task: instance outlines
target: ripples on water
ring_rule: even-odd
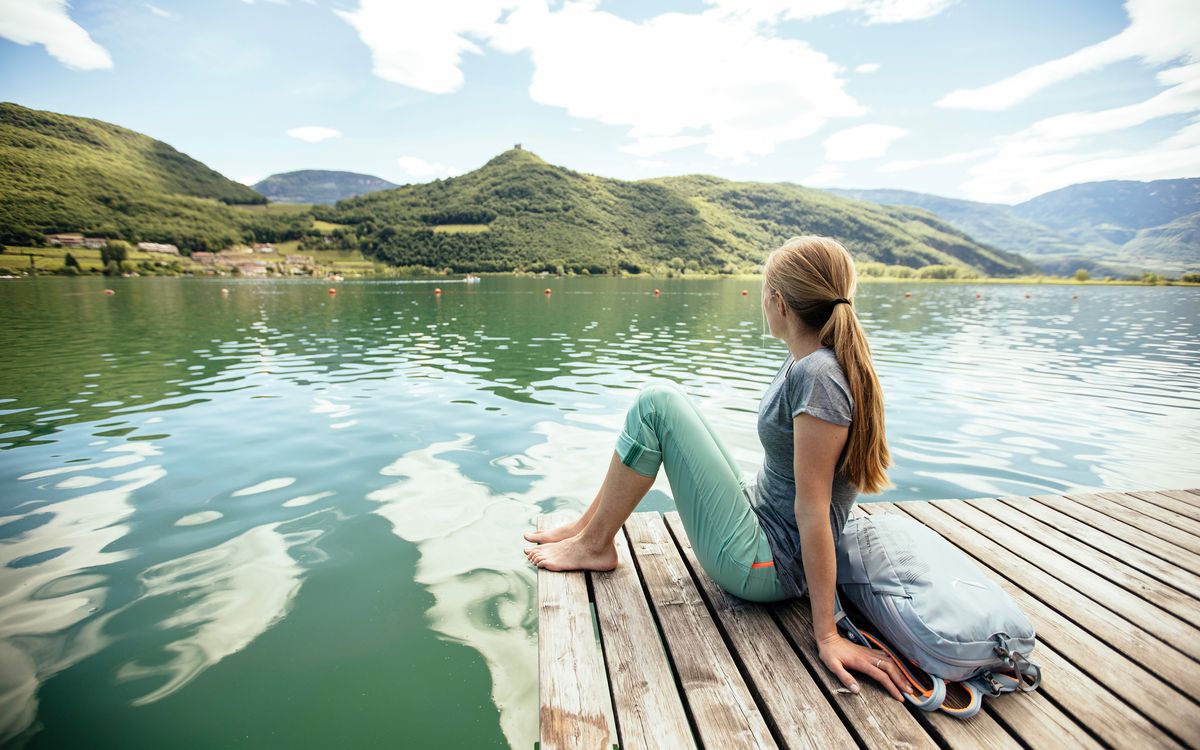
[[[656,377],[678,382],[699,401],[749,475],[762,458],[753,423],[760,395],[787,353],[778,340],[764,339],[757,284],[737,281],[488,278],[479,285],[412,283],[344,283],[332,297],[322,285],[302,282],[224,282],[160,280],[117,282],[115,297],[102,297],[98,280],[27,280],[0,287],[7,344],[0,395],[0,736],[36,747],[159,745],[290,747],[410,743],[416,746],[531,747],[537,728],[535,579],[520,538],[542,510],[583,509],[600,482],[624,411],[641,385]],[[896,463],[887,500],[1057,493],[1080,489],[1196,486],[1200,293],[1191,288],[917,285],[910,300],[898,285],[863,286],[856,301],[886,393],[889,443]],[[661,475],[642,509],[670,510],[669,486]]]

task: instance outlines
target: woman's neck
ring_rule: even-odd
[[[797,362],[822,347],[818,335],[814,332],[806,331],[791,331],[784,340],[791,355]]]

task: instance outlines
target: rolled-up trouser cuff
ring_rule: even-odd
[[[629,467],[639,474],[649,477],[656,477],[662,462],[662,453],[646,446],[632,437],[628,432],[623,430],[618,437],[616,451],[623,464]]]

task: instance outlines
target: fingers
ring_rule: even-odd
[[[873,659],[870,664],[866,665],[861,671],[879,682],[895,700],[904,701],[900,692],[889,673],[883,669],[874,666],[875,662]],[[886,661],[880,663],[886,666]]]
[[[846,688],[852,692],[857,694],[860,690],[858,683],[850,673],[844,668],[838,665],[833,671]]]
[[[900,668],[894,661],[887,659],[884,665],[888,667],[887,672],[898,689],[903,693],[913,693],[913,687]]]

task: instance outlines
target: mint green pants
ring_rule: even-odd
[[[777,601],[789,598],[777,578],[769,542],[750,503],[746,483],[739,468],[705,417],[683,391],[670,382],[655,382],[642,387],[626,416],[624,427],[617,441],[616,451],[623,464],[646,477],[656,477],[660,466],[664,467],[680,517],[700,565],[721,588],[738,597],[757,602]]]

